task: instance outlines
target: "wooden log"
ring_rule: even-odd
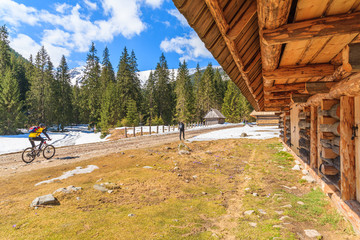
[[[325,146],[329,146],[326,148],[330,148],[330,146],[338,146],[339,148],[340,144],[340,137],[336,137],[332,139],[322,139],[320,140],[321,144],[325,147]]]
[[[317,154],[317,120],[317,109],[315,106],[311,106],[310,109],[311,118],[310,127],[310,167],[314,169],[317,168],[317,161],[318,163]],[[306,133],[303,135],[308,136],[309,136],[304,130],[300,130],[300,135],[302,131],[303,132]]]
[[[303,148],[299,148],[299,154],[301,158],[302,159],[306,161],[308,163],[310,159],[310,154],[308,150]]]
[[[276,80],[282,79],[297,78],[304,78],[323,77],[328,76],[333,74],[337,67],[331,64],[309,64],[311,65],[293,66],[280,67],[275,70],[271,71],[263,71],[263,77],[266,78]]]
[[[355,161],[355,149],[354,142],[352,139],[352,128],[354,124],[354,97],[342,96],[340,99],[340,127],[341,131],[340,142],[341,174],[341,197],[344,201],[356,199],[356,184]]]
[[[326,124],[330,125],[335,123],[339,121],[338,119],[327,116],[319,116],[320,125],[321,124]]]
[[[333,106],[340,103],[341,102],[337,99],[322,99],[321,104],[321,110],[330,110],[332,107]]]
[[[273,92],[285,92],[300,91],[304,91],[305,89],[305,83],[297,83],[295,84],[274,84],[274,85],[270,87],[265,87],[264,85],[264,91],[275,93]]]
[[[326,148],[322,147],[322,156],[325,158],[333,159],[339,156],[338,154],[334,153],[334,151],[330,148]]]
[[[305,85],[305,89],[304,93],[310,94],[311,95],[321,93],[327,93],[330,91],[331,87],[335,85],[337,83],[333,82],[306,82]]]
[[[354,98],[354,111],[355,109],[354,116],[354,125],[357,126],[355,141],[355,158],[356,174],[357,172],[356,179],[356,198],[359,203],[360,201],[360,96],[358,96]]]
[[[340,171],[341,166],[340,165],[340,156],[336,157],[338,158],[332,159],[328,159],[321,156],[320,157],[321,161],[333,166]]]
[[[310,141],[303,138],[300,138],[299,143],[299,147],[304,149],[308,151],[309,153],[310,151]]]
[[[299,123],[299,128],[302,129],[310,128],[310,123],[304,120],[300,120]]]
[[[331,125],[321,124],[320,125],[320,130],[323,132],[330,132],[337,136],[340,136],[340,123],[338,122]]]
[[[336,137],[333,133],[329,132],[321,132],[320,130],[319,135],[321,139],[334,139]]]
[[[360,43],[349,44],[349,63],[351,66],[353,71],[360,71]]]
[[[311,129],[310,131],[310,135],[309,132],[304,129],[301,129],[299,132],[300,137],[310,141],[311,137]]]
[[[339,120],[340,118],[340,106],[341,105],[337,104],[333,106],[332,107],[330,110],[321,110],[319,113],[319,115],[324,116],[329,116],[331,117]]]
[[[335,36],[356,33],[360,32],[360,12],[355,12],[357,13],[347,14],[335,15],[327,17],[304,21],[287,24],[280,27],[276,29],[267,29],[263,31],[263,37],[265,45],[275,45],[287,43],[297,41],[308,40],[316,38],[330,36]]]
[[[306,112],[300,112],[299,115],[299,119],[305,120],[306,119],[310,116],[310,114]]]
[[[308,98],[309,98],[312,96],[308,94],[302,94],[292,93],[291,96],[291,102],[294,103],[303,103],[307,102]]]
[[[340,171],[333,166],[325,164],[322,164],[320,167],[320,172],[325,175],[337,175],[339,172]]]

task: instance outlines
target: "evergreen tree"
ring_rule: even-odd
[[[164,54],[162,54],[159,62],[154,73],[155,83],[155,103],[157,116],[161,117],[164,120],[165,124],[171,123],[173,116],[173,99],[171,86],[169,82],[170,78],[169,77],[169,72],[166,60]]]
[[[96,55],[97,51],[93,42],[87,55],[87,59],[85,69],[85,73],[83,79],[83,84],[81,93],[81,108],[83,112],[83,118],[89,123],[95,123],[95,124],[99,121],[100,117],[101,96],[102,94],[100,90],[101,89],[100,74],[100,66],[98,57]]]
[[[42,123],[47,123],[49,118],[52,118],[46,115],[49,113],[49,108],[51,108],[51,91],[50,87],[53,76],[52,75],[53,66],[47,53],[43,46],[37,54],[35,60],[35,64],[34,73],[30,81],[30,89],[27,93],[27,103],[29,104],[30,118],[30,122],[35,123],[44,122]]]
[[[133,126],[137,126],[139,123],[139,117],[136,104],[136,101],[131,99],[131,100],[128,101],[127,113],[126,117],[126,121],[128,125]]]
[[[145,98],[144,96],[145,101],[145,105],[146,113],[148,116],[148,123],[151,124],[152,124],[153,120],[156,116],[156,112],[155,111],[156,107],[155,98],[155,81],[154,76],[152,71],[151,71],[148,79],[145,85]]]
[[[215,94],[213,82],[214,73],[211,62],[209,63],[202,76],[198,87],[197,102],[197,112],[202,119],[205,115],[210,109],[215,107]]]
[[[198,104],[200,100],[201,96],[200,88],[200,84],[202,76],[202,74],[200,68],[199,63],[197,63],[196,71],[194,75],[193,82],[194,80],[194,87],[193,87],[195,102],[197,103],[195,107],[195,120],[197,121],[201,121],[203,116],[201,114],[201,110]]]
[[[81,109],[82,104],[80,90],[81,92],[79,85],[77,81],[76,83],[72,88],[72,98],[71,102],[73,115],[72,116],[72,122],[75,123],[82,123],[87,122],[86,119],[83,118],[83,112]]]
[[[192,86],[189,73],[186,62],[185,61],[181,64],[179,64],[178,75],[177,75],[175,91],[176,93],[176,114],[178,121],[186,122],[190,122],[193,121],[194,117],[194,99]]]
[[[55,123],[62,125],[62,130],[65,125],[70,123],[73,119],[72,106],[71,102],[72,100],[72,91],[70,82],[70,78],[68,66],[64,54],[61,59],[59,67],[57,69],[56,75],[55,82],[53,86],[53,95],[54,93],[53,100],[55,101],[53,105],[53,109],[56,117]]]
[[[120,110],[119,115],[119,119],[126,117],[127,111],[127,107],[129,106],[128,101],[133,100],[140,105],[141,93],[141,88],[140,81],[137,76],[135,71],[137,70],[137,65],[135,56],[134,52],[130,57],[129,55],[126,47],[125,47],[119,62],[117,75],[116,77],[118,93],[116,94],[118,98],[118,105]]]
[[[215,108],[220,109],[221,109],[225,95],[226,90],[226,86],[223,81],[219,70],[217,69],[216,69],[213,80],[215,103]]]
[[[0,135],[7,134],[13,134],[17,133],[17,128],[22,126],[24,120],[24,116],[22,112],[22,103],[19,99],[20,95],[18,83],[12,72],[10,68],[7,68],[6,72],[5,72],[1,82],[0,83],[0,110],[1,114],[0,123]]]
[[[0,75],[3,74],[1,75],[5,74],[7,67],[11,66],[10,65],[10,55],[9,51],[10,51],[8,36],[8,32],[6,27],[5,25],[0,27]]]

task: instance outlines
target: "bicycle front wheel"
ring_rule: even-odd
[[[43,153],[44,158],[49,159],[51,159],[55,154],[55,147],[51,145],[48,145],[44,148]]]
[[[30,147],[28,148],[27,148],[23,151],[22,156],[22,160],[26,163],[30,163],[35,159],[36,155],[35,151]]]

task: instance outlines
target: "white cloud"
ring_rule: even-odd
[[[34,25],[38,23],[38,19],[36,15],[37,11],[35,8],[25,6],[24,4],[19,4],[11,0],[0,0],[0,20],[1,20],[15,26],[19,26],[20,23],[25,23],[33,26]]]
[[[63,14],[65,11],[71,8],[71,5],[65,3],[61,4],[57,3],[56,5],[55,3],[55,7],[56,11]]]
[[[145,3],[150,6],[154,9],[156,8],[160,8],[160,7],[162,4],[164,0],[145,0]]]
[[[170,39],[171,40],[166,39],[161,42],[160,47],[164,52],[175,52],[182,56],[178,59],[181,61],[185,60],[188,61],[196,61],[197,58],[201,57],[208,58],[212,58],[212,57],[211,53],[207,50],[204,44],[196,34],[195,32],[191,32],[188,36],[180,37],[180,36]]]
[[[188,23],[185,17],[176,9],[173,9],[166,11],[171,15],[178,19],[178,20],[181,24],[181,25],[189,27]]]
[[[93,10],[97,10],[97,4],[92,2],[88,0],[84,0],[84,2],[87,6],[89,9]]]
[[[22,34],[18,34],[16,38],[10,39],[10,46],[23,56],[24,58],[29,59],[31,53],[33,56],[33,60],[35,57],[37,52],[40,50],[41,46],[34,41],[33,39],[26,35]]]

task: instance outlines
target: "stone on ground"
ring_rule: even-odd
[[[252,227],[256,227],[257,225],[257,223],[251,222],[248,224]]]
[[[322,235],[316,230],[310,229],[306,229],[308,230],[304,230],[304,231],[307,237],[308,236],[309,238],[313,238],[320,239],[322,238]]]
[[[92,187],[95,189],[102,192],[106,192],[110,189],[108,189],[104,186],[97,184],[96,184]]]
[[[315,180],[312,176],[308,175],[304,176],[303,175],[302,179],[307,181],[309,183],[314,183],[315,181]]]
[[[60,205],[60,203],[52,194],[48,194],[48,195],[41,196],[34,199],[30,205],[30,207],[34,207],[48,205]]]
[[[244,215],[252,215],[250,214],[254,213],[254,210],[248,210],[244,212]]]

